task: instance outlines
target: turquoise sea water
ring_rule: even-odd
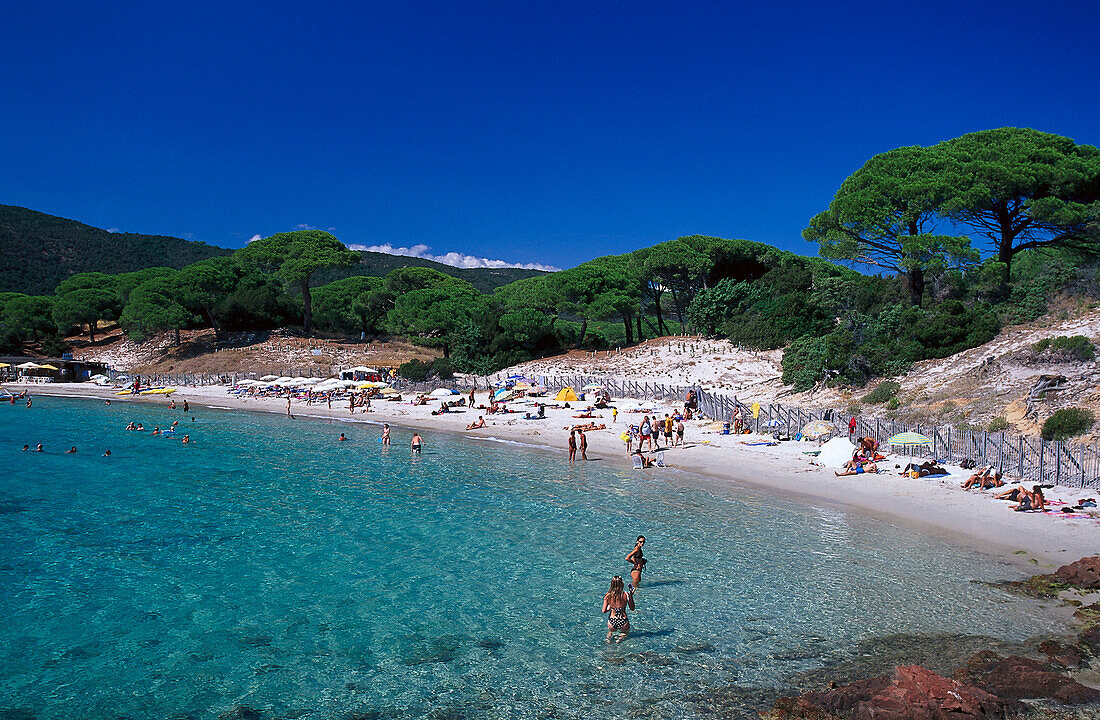
[[[695,717],[705,688],[726,685],[772,687],[793,673],[813,669],[865,639],[897,633],[948,632],[1018,639],[1053,629],[1033,605],[969,581],[1019,575],[994,560],[919,533],[832,508],[803,505],[739,488],[713,488],[680,471],[630,471],[618,457],[569,468],[562,453],[427,433],[424,455],[410,456],[407,431],[394,428],[394,446],[383,452],[375,426],[193,408],[194,421],[163,406],[42,398],[32,407],[0,405],[0,712],[28,718],[214,718],[244,704],[269,718],[434,717]],[[612,574],[629,575],[624,558],[638,533],[647,535],[647,567],[629,640],[608,646],[600,603]],[[130,419],[164,428],[177,418],[196,444],[122,430]],[[45,454],[21,452],[42,441]]]

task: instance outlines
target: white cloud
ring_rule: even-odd
[[[251,243],[256,241],[262,239],[260,234],[258,233],[256,234],[255,234],[249,238],[248,243]]]
[[[107,228],[107,232],[112,233],[119,233],[120,229],[117,227],[113,227],[111,228]]]
[[[429,246],[422,244],[417,244],[410,247],[395,247],[387,243],[382,245],[373,245],[369,246],[358,244],[348,245],[351,250],[376,252],[393,255],[415,257],[425,259],[460,268],[515,268],[541,270],[552,272],[560,268],[538,263],[513,263],[502,260],[483,258],[455,252],[450,252],[440,255],[432,254]]]

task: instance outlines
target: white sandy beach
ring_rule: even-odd
[[[1100,519],[1012,512],[1008,502],[992,500],[993,491],[963,491],[958,486],[971,472],[951,467],[951,477],[913,479],[899,476],[893,466],[909,461],[904,457],[890,457],[879,465],[885,472],[837,478],[832,469],[815,466],[804,452],[817,448],[816,442],[784,442],[772,447],[742,444],[767,439],[756,435],[726,436],[707,432],[706,422],[685,422],[687,447],[666,450],[665,461],[670,467],[696,475],[700,483],[744,484],[811,503],[833,505],[932,533],[1039,572],[1048,572],[1058,566],[1100,552]],[[522,420],[522,413],[489,415],[472,409],[433,417],[430,413],[439,403],[413,407],[408,401],[374,401],[368,414],[356,408],[355,422],[388,422],[398,428],[413,428],[513,440],[560,450],[562,464],[567,463],[567,426],[590,421],[571,417],[580,410],[548,407],[546,420]],[[180,387],[172,398],[196,405],[285,414],[286,398],[236,398],[223,386]],[[596,412],[595,422],[608,424],[608,429],[588,432],[589,456],[630,466],[620,434],[629,423],[641,421],[641,415],[621,413],[613,426],[610,410]],[[25,388],[34,396],[48,395],[109,398],[114,402],[168,403],[166,397],[117,395],[118,390],[89,384],[9,385],[16,392]],[[313,417],[347,421],[350,417],[346,400],[332,405],[293,403],[293,413],[304,420]],[[1095,491],[1057,487],[1047,493],[1049,501],[1075,503],[1077,498],[1096,496]],[[486,428],[468,431],[464,428],[484,414]],[[394,431],[394,444],[408,444],[409,433]],[[486,392],[478,392],[477,404],[487,403]],[[660,468],[637,472],[660,473]]]

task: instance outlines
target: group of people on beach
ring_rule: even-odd
[[[648,446],[649,452],[660,448],[661,439],[663,435],[665,447],[684,447],[685,427],[683,423],[684,415],[677,411],[672,415],[666,413],[663,419],[653,416],[645,415],[639,425],[631,425],[625,434],[626,438],[627,455],[633,454],[634,441],[637,440],[637,452],[643,452],[643,446]]]
[[[845,465],[842,472],[835,472],[836,476],[848,476],[869,473],[879,473],[878,462],[886,458],[879,453],[879,442],[872,437],[862,437],[857,439],[856,448],[851,459]]]
[[[626,561],[631,564],[631,583],[624,588],[624,579],[617,574],[612,577],[609,590],[604,596],[601,613],[607,615],[607,639],[609,643],[616,632],[620,633],[619,641],[625,639],[631,629],[627,610],[635,610],[634,592],[640,585],[642,571],[647,562],[642,551],[646,541],[645,536],[639,535],[634,547],[626,557]]]

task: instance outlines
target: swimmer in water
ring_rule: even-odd
[[[106,449],[103,454],[103,457],[110,457],[111,455],[111,451],[110,449]]]
[[[40,442],[36,447],[34,451],[35,452],[44,452],[43,447],[43,446]]]
[[[638,536],[634,549],[626,556],[626,560],[633,565],[631,572],[632,585],[631,586],[632,593],[634,588],[640,587],[640,583],[641,573],[647,561],[643,556],[643,549],[645,542],[645,536]]]
[[[384,446],[390,446],[390,427],[388,423],[384,423],[383,426],[381,441]]]
[[[184,444],[188,444],[191,442],[188,434],[185,434],[182,440],[183,445]]]
[[[419,455],[421,453],[422,447],[423,442],[421,437],[418,433],[414,433],[411,442],[411,448],[413,452]]]
[[[24,451],[28,451],[29,449],[29,445],[27,444],[25,444],[22,449]]]
[[[76,446],[72,446],[70,450],[65,453],[66,454],[77,454],[77,448]]]
[[[161,435],[161,430],[160,432],[159,426],[155,426],[153,432],[152,430],[152,435]]]
[[[342,441],[346,441],[347,439],[344,433],[341,433],[339,439],[337,440]]]
[[[607,624],[608,628],[607,641],[610,641],[615,632],[621,632],[620,641],[626,637],[630,629],[630,624],[626,611],[628,607],[632,611],[636,608],[632,593],[624,591],[623,580],[620,575],[615,575],[611,580],[609,592],[605,594],[601,613],[609,614]]]

